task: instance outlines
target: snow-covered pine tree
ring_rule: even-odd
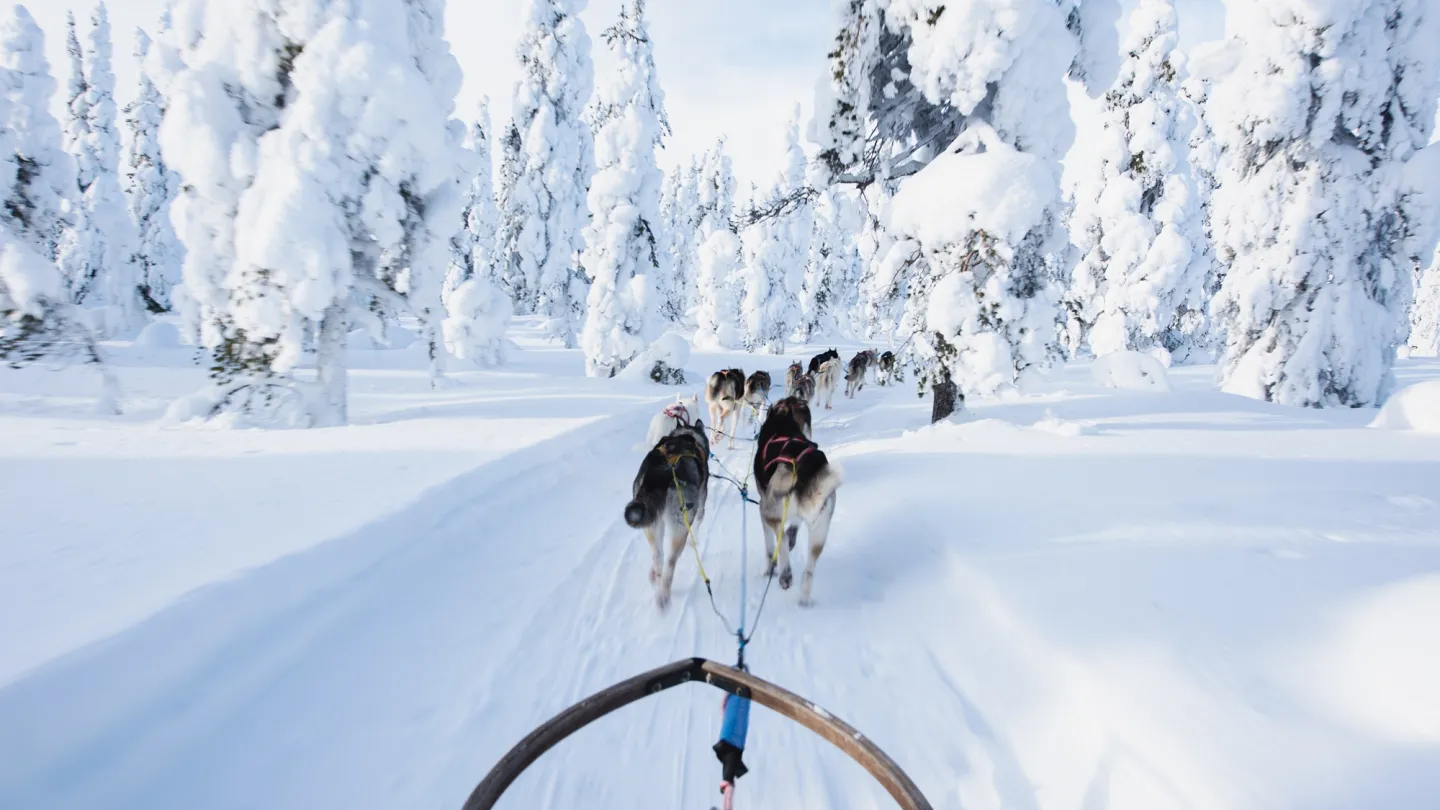
[[[482,98],[475,122],[469,129],[465,146],[473,156],[475,170],[468,190],[463,229],[452,239],[453,253],[451,271],[447,277],[444,297],[447,314],[443,327],[447,350],[457,358],[486,366],[499,365],[507,360],[506,332],[513,312],[511,303],[502,286],[503,261],[497,243],[500,220],[493,189],[490,138],[491,126],[487,98]]]
[[[1011,383],[1026,369],[1046,364],[1057,355],[1059,255],[1066,249],[1060,227],[1059,162],[1074,137],[1063,78],[1066,73],[1087,83],[1091,92],[1110,83],[1101,44],[1119,6],[1112,0],[1032,0],[970,4],[961,9],[937,0],[854,0],[842,10],[841,32],[830,56],[830,94],[821,98],[814,133],[822,163],[835,181],[863,186],[907,177],[892,200],[886,226],[896,240],[877,269],[876,289],[903,290],[907,308],[901,326],[921,385],[936,390],[933,418],[943,418],[953,410],[957,384],[966,392],[989,393]]]
[[[802,315],[800,302],[813,226],[813,208],[807,201],[776,215],[760,218],[741,231],[744,250],[744,290],[742,313],[745,347],[752,351],[783,352],[788,338],[800,328]],[[799,107],[787,126],[786,165],[765,200],[769,204],[792,197],[806,188],[806,158],[799,142]]]
[[[821,192],[814,208],[814,225],[805,277],[800,298],[801,320],[796,339],[805,344],[833,336],[847,336],[852,332],[851,313],[858,299],[860,280],[860,258],[852,234],[856,225],[848,202],[838,188],[831,186]]]
[[[142,280],[141,291],[147,307],[154,312],[170,310],[171,290],[179,283],[183,252],[170,221],[171,204],[178,191],[178,177],[168,167],[160,151],[159,128],[164,112],[164,102],[146,66],[151,40],[143,30],[137,29],[135,54],[141,70],[138,92],[133,100],[124,107],[124,115],[129,135],[125,174],[129,209],[138,231],[137,259]]]
[[[740,297],[736,288],[737,277],[742,266],[742,243],[731,222],[734,211],[735,178],[723,137],[704,157],[697,177],[696,196],[697,225],[695,231],[696,259],[696,345],[705,348],[738,348],[742,343],[740,324]]]
[[[1414,302],[1411,309],[1411,331],[1408,344],[1412,354],[1419,356],[1433,357],[1440,356],[1440,248],[1437,248],[1426,268],[1420,273]]]
[[[1245,51],[1236,69],[1213,89],[1206,111],[1229,156],[1211,207],[1217,246],[1230,268],[1213,307],[1226,335],[1221,384],[1226,391],[1289,405],[1363,407],[1382,402],[1393,385],[1392,366],[1397,346],[1406,336],[1414,267],[1429,257],[1431,246],[1419,246],[1411,235],[1426,223],[1404,181],[1408,161],[1429,141],[1436,108],[1440,12],[1426,0],[1276,4],[1263,0],[1236,0],[1228,6],[1227,28],[1241,33]]]
[[[81,210],[62,247],[62,265],[70,272],[73,298],[96,313],[92,319],[103,334],[111,335],[132,334],[145,320],[145,307],[142,296],[144,277],[137,262],[138,238],[120,186],[119,162],[121,149],[114,95],[115,80],[112,68],[112,41],[107,9],[102,1],[95,6],[85,48],[80,54],[73,16],[68,19],[72,69],[70,111],[72,118],[67,146],[75,158]]]
[[[377,305],[417,315],[432,345],[438,344],[440,294],[451,238],[461,224],[463,189],[475,168],[463,149],[463,126],[451,118],[460,70],[443,37],[443,0],[370,0],[362,6],[331,0],[305,0],[277,5],[263,0],[182,0],[174,9],[175,40],[183,49],[167,93],[170,105],[161,130],[161,142],[186,181],[176,214],[187,249],[184,276],[204,318],[202,339],[217,355],[217,370],[232,404],[251,410],[261,404],[237,392],[295,387],[286,376],[300,360],[308,337],[314,335],[319,394],[307,407],[312,424],[343,424],[346,419],[346,340],[352,312]]]
[[[657,80],[652,45],[644,13],[644,0],[630,0],[622,9],[619,21],[604,32],[603,37],[618,59],[615,81],[602,92],[597,108],[595,144],[596,171],[589,192],[590,224],[586,231],[582,264],[590,278],[586,316],[580,340],[588,376],[609,377],[621,370],[654,339],[659,328],[657,281],[670,277],[671,259],[665,254],[660,209],[662,177],[655,155],[669,131],[663,95]]]
[[[500,218],[497,236],[497,265],[502,283],[517,314],[533,314],[535,306],[534,291],[529,287],[522,268],[518,260],[517,241],[521,234],[520,223],[528,207],[519,198],[527,191],[518,185],[522,169],[522,141],[519,129],[512,118],[499,137],[500,159],[497,169],[497,204]]]
[[[17,366],[43,359],[75,357],[100,369],[104,386],[101,410],[115,412],[115,379],[106,370],[94,339],[71,303],[56,258],[60,233],[65,223],[64,202],[73,182],[73,166],[61,146],[61,130],[48,105],[56,87],[45,56],[42,32],[25,7],[15,4],[0,22],[0,363]]]
[[[1077,186],[1070,236],[1081,255],[1066,297],[1072,346],[1087,341],[1096,357],[1129,349],[1184,360],[1203,342],[1206,268],[1199,247],[1203,239],[1198,199],[1188,160],[1188,143],[1197,119],[1192,105],[1178,91],[1184,76],[1184,56],[1177,52],[1178,22],[1173,0],[1140,0],[1130,17],[1119,81],[1105,97],[1094,161]]]
[[[518,50],[522,74],[513,96],[515,120],[521,139],[519,172],[509,196],[506,216],[514,219],[513,251],[517,265],[515,273],[524,279],[525,294],[534,298],[534,311],[546,319],[546,333],[573,348],[584,316],[588,280],[577,259],[584,246],[582,231],[586,223],[586,198],[593,166],[592,132],[582,117],[591,95],[593,79],[589,37],[579,16],[586,0],[525,0],[524,30]]]
[[[657,286],[661,297],[661,311],[667,321],[681,326],[693,324],[692,310],[695,305],[698,197],[697,187],[701,161],[696,155],[688,165],[677,165],[673,171],[667,174],[662,193],[661,214],[664,230],[665,250],[669,260],[669,271]]]

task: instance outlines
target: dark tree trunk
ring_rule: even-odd
[[[947,375],[941,380],[933,384],[932,391],[932,425],[948,417],[958,410],[963,409],[964,399],[957,386]]]

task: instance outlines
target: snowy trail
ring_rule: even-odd
[[[1440,534],[1432,524],[1440,498],[1440,441],[1357,430],[1338,417],[1275,410],[1208,393],[1149,399],[1088,388],[1074,375],[1059,377],[1054,392],[977,405],[964,421],[908,433],[926,414],[910,388],[868,389],[816,417],[816,440],[846,467],[834,534],[817,569],[813,609],[774,587],[747,658],[754,671],[852,722],[903,765],[938,809],[1346,808],[1365,798],[1393,808],[1423,807],[1440,765],[1427,731],[1425,686],[1400,705],[1414,727],[1396,726],[1380,689],[1349,696],[1369,732],[1326,710],[1306,690],[1339,688],[1366,673],[1292,672],[1333,653],[1333,616],[1366,617],[1350,605],[1400,585],[1432,594],[1416,572],[1440,570]],[[0,806],[62,808],[456,808],[496,759],[534,726],[585,695],[651,667],[695,654],[730,662],[735,642],[711,610],[690,551],[681,558],[669,611],[655,610],[644,539],[620,521],[652,406],[628,407],[459,476],[394,516],[196,593],[122,634],[45,666],[1,690],[0,739]],[[577,734],[539,760],[505,795],[506,808],[708,808],[716,801],[719,692],[687,685],[631,706]],[[756,709],[740,807],[893,807],[861,769],[808,731]],[[735,620],[740,576],[748,577],[751,615],[765,585],[759,526],[750,513],[748,571],[740,571],[741,500],[732,485],[716,479],[697,539],[722,612]],[[750,448],[716,446],[729,471],[745,475]],[[1414,672],[1426,662],[1401,657],[1375,666]],[[1423,621],[1400,649],[1422,649]],[[1346,456],[1362,440],[1370,457]],[[804,565],[804,533],[793,562]]]

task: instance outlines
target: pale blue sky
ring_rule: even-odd
[[[745,181],[768,182],[781,165],[783,127],[797,101],[808,113],[834,31],[832,0],[648,0],[658,68],[674,130],[666,165],[707,147],[718,135],[726,133],[738,172]],[[449,0],[446,25],[451,44],[467,75],[459,112],[468,118],[482,92],[492,98],[492,114],[498,121],[508,116],[510,91],[517,74],[514,46],[519,34],[520,0]],[[133,28],[153,26],[164,0],[110,0],[109,6],[116,37],[118,92],[122,102],[130,96],[136,73],[131,55]],[[30,0],[26,5],[45,30],[53,70],[63,86],[68,68],[63,46],[65,11],[73,8],[83,27],[87,26],[92,0]],[[1218,37],[1224,32],[1220,0],[1178,0],[1183,42],[1187,46]],[[592,0],[582,16],[592,36],[597,67],[597,82],[604,82],[609,60],[598,34],[614,20],[622,0]],[[1122,0],[1128,9],[1135,0]]]

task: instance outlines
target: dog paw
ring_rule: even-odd
[[[656,583],[659,578],[659,571],[655,569],[651,569],[649,573],[649,579],[652,584]]]
[[[809,608],[813,606],[813,599],[807,595],[805,596],[801,596],[798,602],[799,606],[803,608]]]
[[[793,572],[789,569],[782,571],[779,577],[779,584],[782,590],[788,590],[793,583]]]
[[[662,592],[656,594],[656,600],[657,608],[663,611],[668,608],[670,601],[670,594],[667,592]]]

